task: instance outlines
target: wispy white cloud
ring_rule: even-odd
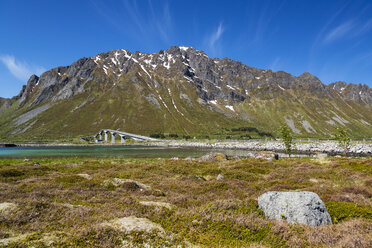
[[[353,38],[357,37],[366,33],[372,29],[372,19],[369,19],[369,20],[363,23],[362,21],[358,20],[350,20],[343,23],[339,25],[331,30],[326,34],[324,39],[324,43],[330,43],[337,40],[347,38]]]
[[[166,1],[162,7],[162,11],[161,13],[155,12],[153,7],[151,1],[149,0],[149,5],[151,9],[152,17],[150,23],[153,23],[161,36],[161,37],[165,42],[169,42],[169,37],[170,31],[172,27],[172,17],[169,9],[169,5]]]
[[[336,27],[326,34],[324,41],[325,43],[329,43],[334,41],[338,39],[344,38],[354,27],[355,26],[355,22],[353,20],[349,20],[349,21],[343,23]]]
[[[11,74],[20,80],[24,81],[23,82],[27,81],[32,74],[37,74],[39,75],[45,71],[46,71],[46,69],[40,66],[31,65],[27,63],[23,62],[17,61],[14,56],[8,55],[3,55],[5,56],[0,56],[0,60],[7,68]]]
[[[155,5],[152,0],[144,1],[126,0],[118,1],[114,8],[104,0],[90,0],[92,5],[95,7],[96,11],[121,33],[127,37],[132,37],[145,45],[148,45],[148,41],[165,43],[169,45],[172,37],[173,29],[172,17],[168,1],[164,1],[161,5],[157,0]]]
[[[212,33],[209,39],[209,45],[212,49],[214,47],[216,42],[219,40],[222,35],[224,31],[224,29],[222,25],[222,24],[221,22],[215,32]]]
[[[207,36],[206,41],[207,49],[211,56],[217,56],[219,53],[220,47],[218,44],[225,30],[225,29],[223,26],[222,22],[220,22],[217,28],[211,33]]]

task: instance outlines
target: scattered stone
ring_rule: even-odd
[[[170,158],[170,160],[179,160],[179,158],[177,157],[174,157]]]
[[[200,176],[196,176],[197,179],[203,181],[207,181],[204,177]]]
[[[35,164],[34,162],[34,166],[40,166],[40,163],[36,162]]]
[[[92,179],[92,176],[88,175],[90,174],[86,174],[82,173],[84,174],[78,174],[76,175],[89,180]]]
[[[22,234],[24,235],[21,235],[13,237],[8,238],[0,239],[0,245],[3,246],[7,246],[15,242],[17,242],[27,238],[28,235],[26,234]]]
[[[27,158],[23,160],[26,162],[29,162],[31,160]]]
[[[224,176],[220,174],[219,174],[216,179],[216,180],[220,181],[224,179]]]
[[[323,202],[318,195],[312,192],[305,191],[285,192],[277,192],[273,191],[271,192],[267,192],[258,197],[258,203],[259,207],[269,219],[284,220],[291,224],[298,223],[313,226],[332,224],[331,218]]]
[[[319,181],[317,179],[311,178],[308,180],[313,183],[318,183]]]
[[[170,210],[174,207],[172,204],[164,202],[147,201],[140,201],[139,203],[142,205],[148,206],[152,206],[157,207],[166,208]]]
[[[165,234],[164,230],[160,225],[153,222],[146,218],[138,218],[134,216],[128,216],[130,217],[125,217],[110,221],[102,224],[104,226],[111,227],[117,230],[122,232],[129,233],[133,231],[148,233],[157,232],[161,234]]]
[[[211,175],[207,175],[202,177],[207,181],[213,180],[217,177]]]
[[[0,203],[0,216],[4,216],[5,217],[7,216],[17,209],[17,204],[8,202],[2,202],[4,203]]]
[[[212,161],[216,162],[225,161],[227,160],[227,156],[225,154],[221,153],[211,153],[207,154],[199,158],[198,161],[201,162]]]
[[[103,183],[105,187],[106,186],[112,185],[116,187],[120,186],[125,185],[129,187],[133,187],[133,189],[135,189],[137,188],[141,190],[151,190],[151,186],[146,185],[130,179],[126,179],[115,178],[107,180],[106,179]]]

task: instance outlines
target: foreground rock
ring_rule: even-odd
[[[5,202],[1,203],[0,204],[0,215],[1,217],[5,217],[9,215],[9,214],[17,209],[17,204],[13,203]]]
[[[313,226],[332,224],[331,218],[323,202],[318,195],[312,192],[303,191],[289,192],[276,192],[267,192],[261,195],[258,199],[258,203],[259,207],[269,219],[280,220],[285,220],[291,224],[303,224]]]
[[[130,217],[125,217],[118,219],[103,224],[101,225],[111,227],[117,230],[122,232],[129,233],[134,231],[137,232],[141,232],[148,233],[157,232],[161,234],[165,233],[164,229],[158,224],[155,223],[146,218],[138,218],[134,216],[128,216]]]

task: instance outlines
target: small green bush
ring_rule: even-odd
[[[331,216],[334,223],[337,223],[344,220],[351,218],[359,218],[372,219],[372,208],[368,206],[365,206],[349,202],[337,202],[331,201],[325,203],[329,213]]]

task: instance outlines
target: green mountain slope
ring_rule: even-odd
[[[9,99],[0,98],[0,140],[25,140],[62,139],[90,135],[104,128],[114,129],[146,135],[168,133],[189,136],[230,137],[234,138],[274,136],[279,126],[284,123],[288,124],[297,137],[329,137],[337,126],[343,125],[354,138],[372,138],[372,91],[368,86],[347,84],[342,81],[326,86],[308,72],[296,77],[281,71],[277,72],[252,68],[230,59],[211,59],[202,52],[188,47],[172,47],[154,54],[132,53],[126,50],[115,50],[88,58],[83,58],[66,67],[58,67],[44,73],[40,77],[32,76],[19,95]]]

